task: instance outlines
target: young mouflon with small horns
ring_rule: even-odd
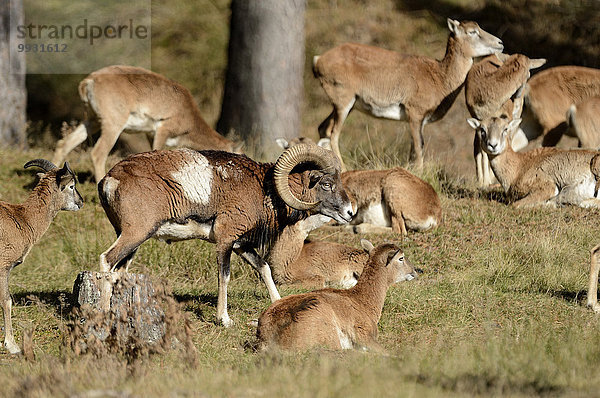
[[[381,349],[377,342],[378,324],[382,311],[387,290],[394,283],[413,279],[417,276],[415,270],[400,248],[393,244],[384,244],[374,248],[370,242],[363,239],[361,243],[369,253],[369,259],[356,285],[348,290],[328,289],[284,297],[271,305],[259,318],[257,333],[259,349],[275,348],[299,350],[317,347],[325,347],[333,349],[349,349],[353,348],[379,350]]]
[[[45,171],[40,174],[40,180],[27,199],[23,204],[12,204],[0,201],[0,299],[4,315],[5,348],[12,354],[16,354],[21,351],[15,341],[12,328],[11,315],[12,301],[10,296],[8,282],[10,273],[13,268],[22,263],[34,244],[40,240],[59,211],[63,210],[78,211],[83,205],[83,200],[76,188],[76,176],[66,163],[60,169],[50,162],[43,159],[36,159],[26,163],[24,167],[38,167]]]

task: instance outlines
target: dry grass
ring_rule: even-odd
[[[38,396],[92,396],[99,391],[108,396],[160,396],[169,395],[268,396],[278,394],[298,396],[349,396],[372,395],[390,396],[489,395],[593,395],[600,386],[596,370],[600,363],[600,318],[583,306],[588,272],[588,250],[596,244],[598,211],[575,208],[516,210],[504,205],[502,192],[480,193],[445,175],[443,167],[430,165],[427,177],[440,191],[445,214],[443,226],[432,232],[413,234],[402,244],[413,262],[425,271],[419,279],[391,288],[388,295],[380,324],[380,341],[391,356],[383,357],[369,354],[320,352],[257,354],[248,348],[254,340],[254,328],[246,324],[269,305],[267,291],[250,268],[235,258],[230,291],[230,314],[237,324],[228,330],[215,325],[217,274],[213,246],[197,240],[170,245],[150,240],[141,247],[132,266],[132,272],[146,272],[169,281],[175,297],[189,318],[188,331],[197,352],[197,369],[190,366],[184,352],[175,350],[129,362],[127,355],[73,357],[64,353],[63,334],[72,284],[78,272],[85,269],[97,270],[98,255],[111,244],[115,236],[97,201],[94,184],[85,181],[80,187],[86,204],[79,213],[62,212],[24,263],[13,271],[10,284],[15,302],[13,313],[18,342],[22,340],[24,331],[32,324],[34,362],[0,353],[0,380],[7,395]],[[24,199],[34,178],[33,173],[20,171],[18,166],[37,156],[49,157],[49,153],[41,150],[24,153],[0,152],[0,198],[17,202]],[[342,232],[315,232],[314,238],[357,245],[360,237]],[[86,152],[72,159],[75,172],[89,167]],[[398,239],[397,235],[367,236],[375,243]],[[280,287],[283,296],[302,290]]]
[[[197,351],[197,369],[190,366],[185,354],[177,350],[143,357],[132,366],[123,355],[73,357],[63,352],[63,336],[73,281],[81,270],[98,270],[98,257],[116,237],[99,204],[95,186],[91,181],[89,153],[79,149],[68,159],[80,178],[85,205],[82,211],[61,213],[21,266],[12,272],[10,283],[14,301],[13,320],[18,341],[28,340],[29,361],[0,352],[0,395],[21,397],[72,396],[324,396],[463,396],[467,395],[550,396],[594,396],[600,390],[600,318],[584,307],[590,248],[597,244],[599,211],[574,208],[516,210],[506,206],[502,192],[479,192],[473,187],[472,132],[467,126],[463,96],[459,96],[446,118],[425,128],[427,166],[423,176],[441,194],[445,223],[433,232],[412,234],[402,243],[409,258],[425,272],[419,279],[390,288],[382,315],[379,339],[390,355],[385,357],[352,352],[255,353],[248,349],[256,331],[246,323],[255,318],[270,304],[266,290],[251,268],[234,258],[229,299],[230,314],[236,325],[228,330],[215,325],[217,282],[214,246],[197,240],[169,245],[149,240],[140,248],[131,272],[146,272],[159,279],[168,280],[175,298],[189,319],[188,332]],[[306,90],[302,133],[315,139],[317,126],[330,111],[324,94],[310,73],[310,58],[343,41],[359,41],[406,52],[441,58],[446,47],[445,17],[478,19],[484,29],[502,36],[509,52],[520,51],[535,57],[573,54],[597,62],[594,23],[598,10],[584,1],[530,1],[526,12],[517,12],[518,0],[377,1],[351,0],[310,0],[307,7]],[[169,4],[153,1],[153,61],[156,70],[184,83],[194,94],[207,120],[214,125],[218,116],[225,64],[228,11],[226,0]],[[34,174],[21,168],[26,161],[38,157],[51,158],[52,137],[59,135],[60,121],[48,127],[47,120],[61,121],[81,117],[70,112],[77,106],[76,85],[81,76],[37,76],[29,79],[31,110],[45,110],[45,122],[31,125],[33,149],[23,154],[0,149],[0,200],[22,202],[33,184]],[[409,139],[405,124],[378,120],[353,112],[345,124],[341,145],[348,165],[359,168],[393,166],[406,163]],[[314,238],[358,246],[360,237],[342,232],[314,232]],[[398,236],[367,236],[376,244]],[[301,290],[281,287],[282,296]],[[106,166],[111,167],[119,158],[114,155]],[[533,47],[522,47],[532,37]],[[573,41],[573,50],[564,50]]]

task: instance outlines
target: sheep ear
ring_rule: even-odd
[[[533,69],[538,68],[542,66],[546,63],[546,59],[542,58],[538,59],[531,59],[529,68],[530,70]]]
[[[508,125],[509,131],[514,132],[516,131],[522,120],[523,119],[518,118],[517,119],[513,119]]]
[[[455,34],[457,33],[457,29],[460,25],[460,23],[459,21],[448,18],[447,21],[449,30],[453,33]]]
[[[65,162],[64,166],[58,171],[56,175],[57,183],[61,190],[64,189],[67,184],[75,178],[75,175],[68,165],[68,162]]]
[[[361,247],[365,250],[370,253],[374,248],[373,244],[368,240],[366,239],[361,239],[360,244],[361,242]]]
[[[468,117],[467,122],[472,128],[476,130],[481,125],[480,121],[475,118],[469,118]]]
[[[287,140],[284,138],[278,138],[275,140],[278,145],[284,150],[289,148],[289,144]]]
[[[317,145],[325,149],[331,150],[331,142],[330,138],[322,138],[318,141]]]

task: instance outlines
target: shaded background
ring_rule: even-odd
[[[375,45],[402,52],[426,55],[439,59],[443,57],[448,33],[446,17],[476,20],[485,30],[503,39],[507,53],[519,52],[534,58],[547,58],[546,67],[569,64],[600,68],[600,2],[593,0],[432,0],[428,1],[406,0],[308,0],[305,14],[305,30],[306,40],[304,74],[304,98],[302,124],[302,134],[316,139],[318,125],[331,111],[324,93],[311,73],[312,57],[342,42],[351,41]],[[207,122],[214,127],[219,117],[227,62],[227,48],[229,32],[230,2],[226,0],[201,0],[185,3],[154,0],[152,4],[152,69],[183,84],[191,90]],[[62,121],[80,120],[84,111],[77,94],[77,84],[85,75],[27,75],[28,117],[32,122],[28,133],[30,144],[45,142],[50,146],[59,134]],[[409,138],[406,123],[377,120],[354,111],[346,122],[341,138],[342,151],[353,167],[381,167],[407,159]],[[424,133],[427,157],[445,165],[450,174],[472,178],[472,133],[465,122],[464,97],[461,93],[449,114],[441,121],[427,126]],[[369,153],[380,152],[381,164],[366,164]]]

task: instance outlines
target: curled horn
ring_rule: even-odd
[[[275,185],[278,194],[287,205],[298,210],[307,210],[316,206],[319,202],[305,202],[300,200],[293,195],[290,189],[288,181],[288,177],[293,168],[299,164],[305,162],[310,162],[316,164],[318,169],[331,174],[335,169],[339,169],[339,162],[336,162],[337,158],[329,151],[315,145],[307,144],[299,144],[288,149],[280,156],[275,165],[274,175]]]
[[[57,168],[58,167],[51,162],[47,160],[43,159],[35,159],[28,162],[23,166],[25,169],[31,167],[38,167],[42,169],[46,172],[50,171]]]

